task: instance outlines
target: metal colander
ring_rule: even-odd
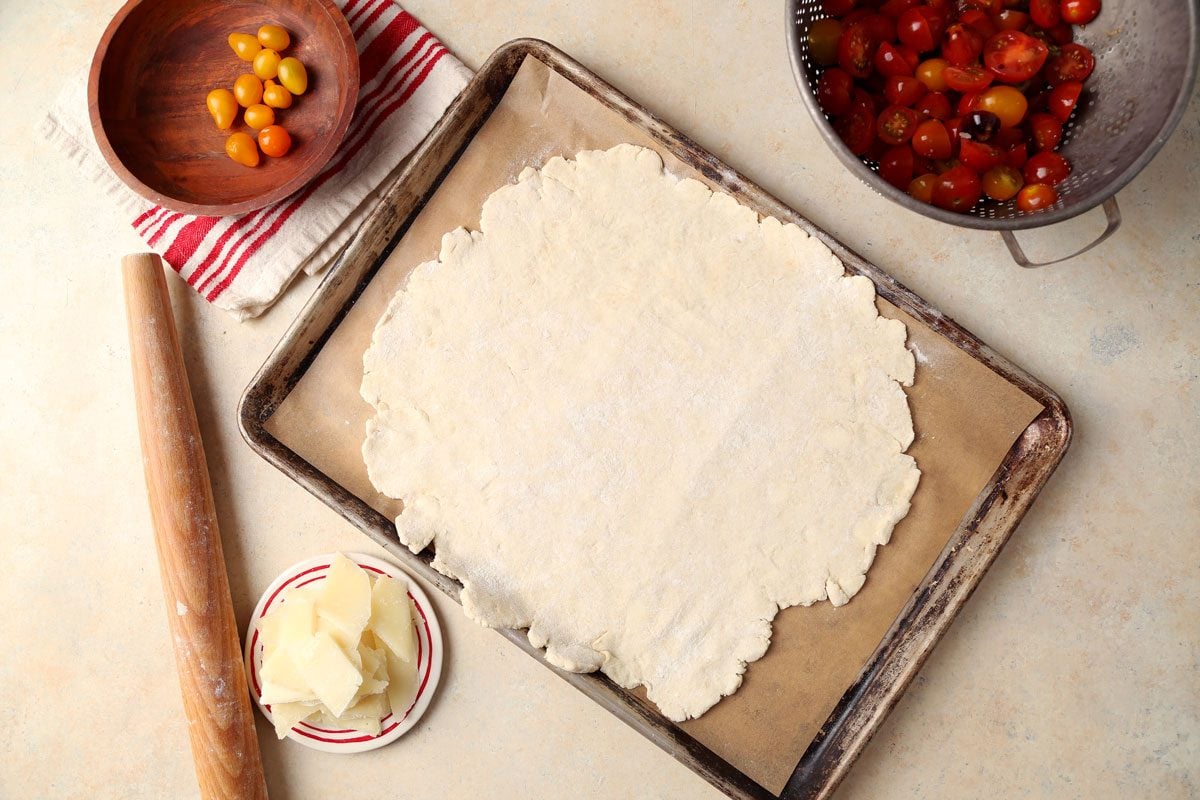
[[[1100,16],[1088,26],[1076,29],[1076,40],[1094,50],[1096,69],[1086,82],[1076,112],[1064,128],[1062,152],[1074,166],[1071,175],[1058,187],[1059,199],[1054,207],[1040,212],[1020,212],[1012,201],[980,203],[968,214],[950,212],[916,200],[877,176],[877,165],[865,163],[844,145],[814,97],[812,86],[822,69],[809,59],[807,33],[811,22],[824,16],[820,0],[787,0],[787,28],[792,67],[804,102],[828,144],[847,167],[877,192],[918,213],[950,224],[1001,232],[1015,260],[1022,266],[1040,266],[1079,255],[1109,237],[1121,223],[1115,196],[1158,152],[1182,116],[1197,75],[1197,3],[1193,0],[1104,0]],[[1103,203],[1108,225],[1100,237],[1069,256],[1036,264],[1028,261],[1011,231],[1049,225],[1080,214]]]

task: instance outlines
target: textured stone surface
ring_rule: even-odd
[[[473,67],[507,39],[530,34],[551,40],[861,252],[1063,394],[1076,417],[1076,440],[1067,459],[970,603],[838,794],[839,800],[924,797],[1183,798],[1200,796],[1200,458],[1200,109],[1195,101],[1164,151],[1120,197],[1126,226],[1111,242],[1074,262],[1031,273],[1014,268],[997,236],[942,226],[897,208],[846,175],[797,102],[784,47],[782,4],[763,1],[410,0],[409,7]],[[0,797],[187,797],[195,792],[169,647],[137,448],[118,260],[142,247],[123,217],[32,131],[67,71],[84,66],[117,1],[57,2],[8,6],[0,17],[0,85],[12,109],[0,122],[0,236],[6,256],[0,275],[0,549],[7,571],[0,590],[1,636],[8,644],[0,669],[6,700],[0,707]],[[377,752],[347,759],[277,742],[260,722],[271,793],[274,798],[326,798],[345,785],[369,794],[387,786],[407,797],[715,797],[705,783],[536,663],[439,600],[449,653],[439,698],[413,735]],[[316,283],[306,278],[264,320],[238,325],[171,282],[212,470],[237,610],[243,622],[262,588],[286,565],[316,552],[371,547],[355,530],[248,450],[237,434],[234,411],[239,394]],[[1023,237],[1034,256],[1063,251],[1102,224],[1093,216]]]

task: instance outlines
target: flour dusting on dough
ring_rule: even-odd
[[[486,626],[523,628],[552,664],[571,671],[601,670],[622,686],[645,685],[650,699],[674,721],[697,716],[739,687],[746,665],[765,654],[778,608],[826,600],[841,606],[861,588],[876,551],[907,512],[920,472],[905,451],[914,435],[902,384],[911,385],[915,366],[903,323],[877,316],[871,281],[849,276],[826,246],[797,227],[757,215],[727,195],[665,173],[660,157],[648,149],[624,145],[552,160],[493,193],[483,205],[480,232],[457,229],[443,236],[439,259],[418,266],[382,316],[364,359],[363,397],[374,407],[362,451],[376,489],[406,504],[395,523],[401,540],[416,552],[434,543],[436,569],[463,582],[463,611]]]

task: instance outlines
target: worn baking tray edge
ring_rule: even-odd
[[[794,223],[826,243],[852,272],[870,277],[881,296],[922,321],[1042,404],[1045,409],[1021,434],[859,676],[845,694],[799,762],[780,797],[789,800],[821,800],[831,794],[901,695],[983,576],[1065,454],[1073,426],[1062,399],[892,278],[610,86],[553,46],[536,39],[519,39],[502,46],[492,55],[412,157],[247,388],[239,405],[239,427],[249,446],[457,602],[461,585],[431,568],[431,553],[413,554],[397,540],[393,523],[285,446],[265,428],[268,419],[295,384],[496,105],[527,55],[538,59],[649,134],[665,149],[702,172],[709,180],[771,216]],[[568,673],[545,665],[731,797],[763,799],[776,797],[660,715],[656,709],[597,673]],[[546,664],[521,630],[501,630],[505,638]]]

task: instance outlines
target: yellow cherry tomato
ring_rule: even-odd
[[[293,57],[285,57],[278,63],[278,80],[292,95],[303,95],[307,88],[308,79],[305,67],[299,60]]]
[[[288,108],[292,105],[293,99],[291,93],[287,89],[271,80],[267,80],[264,86],[263,103],[273,108],[284,109]]]
[[[290,37],[286,29],[280,26],[271,24],[267,24],[260,27],[257,33],[257,40],[262,47],[271,49],[277,51],[281,51],[287,48],[290,43]]]
[[[226,130],[230,128],[237,114],[238,105],[232,92],[226,89],[214,89],[208,93],[206,100],[207,108],[219,130]]]
[[[260,156],[254,140],[250,135],[244,132],[236,132],[228,137],[225,147],[227,155],[237,163],[250,167],[255,167],[259,164]]]
[[[262,46],[256,38],[250,34],[238,33],[231,33],[228,38],[228,43],[239,59],[249,62],[253,60],[258,52],[262,49]]]
[[[262,129],[258,135],[258,144],[264,154],[273,157],[280,157],[286,154],[291,147],[292,141],[289,133],[281,126],[275,124]]]
[[[263,49],[255,56],[252,67],[254,74],[258,77],[263,80],[271,79],[276,77],[279,63],[281,58],[278,52],[270,49]]]
[[[244,108],[261,102],[263,93],[263,86],[259,78],[252,74],[247,73],[238,77],[234,84],[233,93],[238,103]]]
[[[274,124],[275,118],[273,109],[263,104],[255,104],[247,108],[244,113],[244,120],[247,126],[256,131]]]

